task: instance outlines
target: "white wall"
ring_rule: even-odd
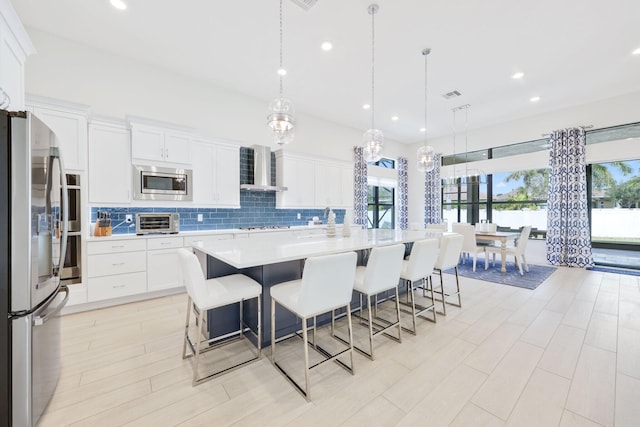
[[[90,105],[94,114],[123,119],[128,114],[171,123],[192,128],[205,137],[231,140],[245,146],[256,144],[270,146],[272,140],[266,124],[267,111],[269,100],[262,100],[216,87],[124,57],[28,28],[28,32],[37,50],[37,54],[29,58],[26,65],[26,91],[31,94],[50,97]],[[296,137],[293,143],[285,147],[288,151],[318,155],[343,160],[353,160],[352,146],[361,144],[363,130],[350,128],[302,114],[298,111]],[[405,154],[407,146],[391,141],[385,141],[385,155],[393,157]]]

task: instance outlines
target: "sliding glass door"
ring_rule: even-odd
[[[640,268],[640,200],[640,160],[627,161],[593,164],[589,166],[590,188],[590,202],[592,243],[594,255],[594,261],[599,264],[633,267]]]

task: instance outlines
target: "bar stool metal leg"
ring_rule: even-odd
[[[182,358],[183,360],[187,358],[187,353],[186,353],[188,338],[188,331],[190,319],[192,301],[190,297],[188,297],[187,308],[186,318],[185,325],[183,341],[183,347]]]
[[[307,318],[304,318],[302,324],[303,322],[303,331],[302,329],[303,337],[304,354],[305,364],[305,397],[308,402],[311,398],[310,394],[309,373],[310,370],[309,365],[309,360],[308,337],[308,331],[306,326],[307,324]]]

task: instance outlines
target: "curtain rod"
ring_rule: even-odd
[[[580,125],[576,127],[578,127],[584,130],[592,129],[595,126],[591,125]],[[544,133],[540,135],[544,138],[550,137],[553,134],[551,133]]]

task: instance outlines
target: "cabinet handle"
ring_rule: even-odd
[[[161,242],[160,245],[170,245],[173,243],[171,242]]]
[[[161,147],[160,151],[161,149],[161,152],[160,157],[163,158],[165,157],[164,150],[165,149]]]
[[[112,266],[117,267],[115,266],[120,266],[125,265],[125,262],[122,262],[118,263],[112,263]]]
[[[118,285],[113,285],[112,287],[113,289],[117,289],[126,287],[126,285],[122,284]]]
[[[123,248],[124,248],[124,245],[112,245],[112,249]]]
[[[169,152],[167,147],[165,150],[165,159],[168,159],[169,157]]]

